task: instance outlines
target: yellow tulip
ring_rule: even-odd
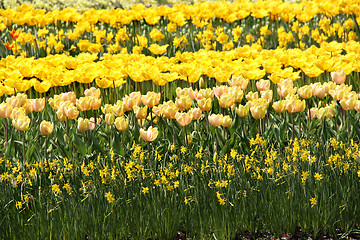
[[[128,127],[129,123],[128,119],[127,119],[123,116],[119,117],[118,116],[115,120],[115,128],[116,126],[117,130],[122,131],[126,130]]]
[[[43,120],[40,125],[40,131],[42,135],[49,135],[53,132],[54,128],[54,123],[47,121]]]

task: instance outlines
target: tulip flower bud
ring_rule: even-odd
[[[142,127],[140,130],[140,135],[144,141],[153,141],[157,138],[158,134],[158,130],[155,126],[155,128],[151,127],[150,126],[146,132]]]
[[[193,117],[191,112],[186,113],[182,112],[183,113],[177,112],[175,116],[176,119],[179,124],[179,125],[183,127],[189,125]]]
[[[306,85],[298,89],[299,94],[301,98],[306,99],[308,99],[312,97],[312,87],[308,85]]]
[[[270,82],[271,81],[267,80],[260,79],[257,83],[256,81],[256,86],[258,91],[260,92],[262,91],[269,90],[270,88]]]
[[[248,100],[246,101],[250,101],[255,100],[259,98],[258,92],[250,92],[244,97]]]
[[[221,125],[224,127],[230,127],[232,124],[232,118],[231,120],[230,116],[227,115],[223,117],[223,120]]]
[[[282,100],[274,102],[272,106],[275,111],[275,112],[280,113],[284,113],[286,109],[286,102],[285,100]]]
[[[40,131],[42,135],[49,135],[53,132],[54,128],[54,123],[47,121],[43,120],[40,125]]]
[[[257,119],[261,119],[265,117],[266,111],[267,110],[265,106],[252,106],[254,107],[250,108],[250,111],[253,117],[253,118]]]
[[[112,113],[109,113],[105,114],[105,122],[109,125],[113,125],[115,121],[115,115]]]
[[[78,120],[78,130],[82,132],[87,131],[89,128],[89,119],[86,118],[84,119],[80,117]]]
[[[237,116],[244,117],[248,116],[249,112],[249,105],[247,104],[245,105],[239,105],[237,109],[236,107],[236,113],[239,115]]]
[[[9,118],[11,115],[13,108],[12,106],[7,103],[4,103],[4,102],[0,104],[0,117],[3,118]]]
[[[153,107],[159,103],[161,94],[160,93],[150,92],[146,92],[148,93],[144,96],[142,96],[141,100],[143,104],[149,107]]]
[[[41,112],[45,107],[45,100],[44,98],[38,99],[38,98],[36,99],[31,99],[32,110],[36,112]]]
[[[314,107],[310,109],[310,119],[312,120],[316,115],[318,111],[318,110],[319,109]]]
[[[205,98],[201,99],[197,101],[199,108],[203,111],[209,111],[211,109],[212,105],[212,99],[208,98]]]
[[[117,130],[122,131],[126,130],[128,127],[129,123],[128,119],[127,119],[123,116],[119,117],[118,116],[115,120],[115,128],[116,126]]]
[[[200,77],[199,83],[199,87],[201,88],[205,88],[206,87],[206,83],[204,79],[202,78],[204,77]]]
[[[84,93],[86,97],[90,97],[91,96],[96,98],[100,98],[100,93],[101,95],[100,89],[93,87],[89,88],[91,89],[86,89],[84,92]]]
[[[235,103],[235,97],[233,93],[229,92],[227,93],[222,94],[220,98],[218,98],[218,101],[221,108],[228,108],[234,105]]]
[[[243,90],[245,90],[247,88],[249,81],[249,80],[245,78],[241,75],[233,75],[231,79],[227,81],[229,82],[228,83],[230,87],[234,86],[238,86]]]
[[[220,98],[222,94],[227,93],[229,91],[229,87],[224,85],[220,86],[218,86],[214,88],[213,88],[215,96],[218,98]]]
[[[265,90],[260,92],[261,96],[261,98],[263,98],[269,101],[270,102],[272,101],[273,95],[273,91],[271,90]]]
[[[215,127],[221,126],[223,121],[223,115],[219,114],[213,114],[209,116],[208,119],[210,124]]]
[[[30,118],[27,116],[20,116],[22,117],[14,118],[12,121],[13,126],[18,130],[23,131],[27,131],[29,129],[30,123]]]
[[[331,77],[334,82],[338,84],[341,84],[345,82],[346,78],[346,74],[345,72],[341,70],[340,72],[339,70],[335,72],[331,72]]]
[[[193,116],[192,120],[197,120],[201,118],[202,114],[202,110],[199,108],[195,108],[191,109],[192,116]]]
[[[148,107],[147,106],[143,107],[135,106],[134,105],[133,110],[135,114],[137,119],[145,119],[147,115],[147,111]]]
[[[191,98],[187,95],[184,95],[180,96],[180,97],[176,99],[175,103],[176,107],[180,110],[178,111],[183,111],[189,109],[191,107],[192,103],[192,102]]]

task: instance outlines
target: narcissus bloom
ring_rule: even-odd
[[[53,132],[54,128],[54,123],[47,121],[43,120],[40,125],[40,131],[42,135],[49,135]]]
[[[142,127],[140,130],[140,135],[144,141],[148,141],[152,142],[153,141],[157,138],[158,134],[158,129],[157,127],[153,128],[154,127],[149,127],[147,131],[145,131]]]

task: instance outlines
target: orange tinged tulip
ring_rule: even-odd
[[[228,93],[229,89],[229,87],[224,85],[220,86],[218,86],[214,88],[213,88],[215,96],[218,98],[220,98],[224,93]]]
[[[13,108],[10,104],[2,102],[0,105],[0,117],[3,118],[9,118],[11,115]]]
[[[228,79],[228,83],[230,87],[234,86],[238,86],[243,90],[245,90],[247,88],[249,81],[249,80],[245,78],[241,75],[233,75],[229,81]]]
[[[175,116],[176,119],[180,126],[182,126],[182,127],[186,126],[191,123],[191,121],[193,117],[191,112],[186,112],[188,113],[182,112],[183,113],[177,112]]]
[[[32,99],[30,100],[32,108],[33,111],[37,112],[41,112],[45,107],[45,99],[43,98],[39,99],[39,98],[35,99]]]
[[[212,89],[208,88],[204,89],[200,89],[199,91],[195,92],[194,93],[194,97],[197,101],[204,98],[208,98],[212,99],[214,96],[214,91]]]
[[[256,82],[256,86],[258,91],[260,92],[262,91],[269,90],[270,88],[270,82],[271,81],[267,80],[260,79],[260,80]]]
[[[197,120],[201,118],[202,114],[202,110],[199,108],[192,108],[191,111],[193,117],[192,120]]]
[[[155,140],[157,138],[158,134],[158,130],[155,126],[155,128],[151,127],[150,126],[146,132],[142,127],[140,130],[140,135],[144,141],[148,141],[151,142]]]
[[[161,94],[159,93],[151,92],[147,92],[147,94],[143,96],[142,96],[141,100],[143,104],[149,107],[153,107],[159,103]]]
[[[54,123],[47,121],[43,120],[40,125],[40,131],[42,135],[49,135],[53,132],[54,128]]]
[[[272,101],[273,95],[273,91],[271,90],[265,90],[260,92],[261,96],[261,98],[263,98],[269,101],[270,102]]]
[[[209,116],[208,119],[210,124],[215,127],[221,126],[223,122],[223,115],[219,114],[213,114]]]
[[[340,72],[339,70],[335,72],[331,72],[331,77],[334,82],[338,84],[341,84],[345,82],[346,78],[346,74],[345,72],[341,70]]]
[[[233,93],[229,92],[230,93],[226,93],[222,94],[220,98],[218,98],[218,100],[220,107],[224,108],[228,108],[234,105],[235,103],[235,97]]]
[[[100,97],[101,94],[100,89],[93,87],[89,88],[91,89],[87,89],[84,91],[84,95],[87,97],[91,97],[90,96],[97,98],[101,98]]]

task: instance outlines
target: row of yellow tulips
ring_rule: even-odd
[[[23,92],[33,87],[38,92],[42,93],[46,92],[52,87],[69,85],[75,82],[82,83],[91,83],[95,81],[99,88],[116,88],[127,82],[127,77],[136,82],[152,81],[157,85],[162,86],[177,79],[181,79],[190,83],[197,83],[204,75],[211,78],[215,78],[217,82],[224,83],[234,75],[241,75],[250,80],[260,79],[267,75],[270,80],[276,84],[282,79],[288,79],[295,80],[300,78],[300,73],[304,72],[307,77],[317,77],[321,75],[323,80],[330,77],[327,72],[343,71],[348,75],[354,72],[360,72],[359,66],[360,56],[357,51],[360,43],[352,41],[347,43],[323,43],[320,48],[314,46],[304,51],[297,49],[283,50],[285,49],[267,50],[263,49],[258,45],[246,46],[224,52],[200,50],[199,52],[191,53],[187,52],[177,54],[174,58],[162,57],[156,58],[143,55],[122,53],[114,55],[106,54],[102,60],[96,62],[97,56],[84,53],[74,57],[63,55],[52,55],[38,59],[9,56],[0,60],[1,69],[0,74],[2,81],[0,85],[0,95],[10,95],[16,92]],[[345,55],[341,54],[342,49],[346,51]]]
[[[323,14],[329,17],[335,16],[339,14],[358,14],[358,0],[334,1],[303,1],[299,3],[292,3],[275,0],[268,0],[255,2],[247,1],[238,1],[233,3],[221,2],[205,2],[192,5],[181,4],[170,7],[165,6],[145,8],[143,4],[133,5],[131,9],[127,10],[122,9],[100,10],[91,9],[82,13],[78,12],[77,9],[67,9],[51,11],[47,12],[43,9],[38,10],[34,9],[29,5],[23,5],[16,10],[12,9],[1,10],[2,20],[2,24],[9,26],[13,23],[17,25],[21,25],[38,26],[43,27],[49,24],[53,24],[58,21],[79,22],[86,22],[93,24],[100,22],[110,24],[116,27],[119,25],[126,25],[133,21],[139,21],[143,20],[147,23],[151,25],[157,24],[162,17],[166,17],[178,26],[184,26],[189,20],[199,27],[203,27],[204,23],[213,18],[217,18],[222,19],[227,22],[232,22],[243,19],[250,15],[256,18],[270,17],[272,20],[276,20],[280,17],[283,21],[288,22],[295,18],[303,22],[307,22],[313,18],[318,14]]]

